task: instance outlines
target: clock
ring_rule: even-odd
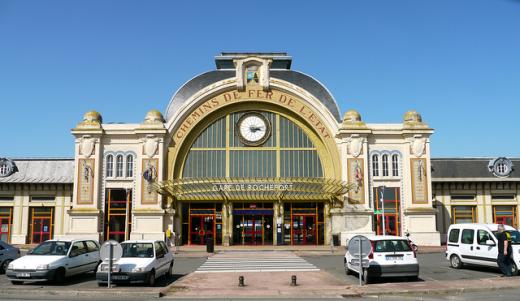
[[[266,142],[269,138],[271,133],[271,125],[269,121],[265,116],[258,112],[250,112],[245,114],[240,117],[236,124],[236,131],[242,143],[249,146],[259,146]]]

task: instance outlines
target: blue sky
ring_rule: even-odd
[[[433,157],[504,156],[520,157],[520,0],[427,0],[291,1],[125,1],[17,1],[0,0],[0,157],[73,157],[73,138],[70,131],[88,110],[95,109],[102,113],[105,122],[142,122],[147,111],[155,108],[164,112],[171,96],[186,81],[198,74],[214,68],[214,56],[223,51],[285,51],[293,57],[293,69],[312,75],[326,85],[338,102],[342,114],[351,107],[358,110],[367,123],[400,123],[404,112],[415,108],[436,131],[432,139],[431,151]]]

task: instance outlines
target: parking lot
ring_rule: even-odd
[[[498,269],[481,267],[468,267],[458,270],[450,268],[448,262],[444,257],[444,253],[432,253],[430,254],[419,254],[418,257],[420,264],[420,281],[467,280],[473,279],[498,277],[501,275]],[[20,286],[13,286],[5,275],[0,275],[0,288],[23,288],[23,290],[28,290],[45,288],[58,290],[62,289],[75,290],[88,290],[99,289],[93,273],[83,274],[85,275],[74,276],[66,279],[64,283],[60,284],[56,284],[48,282],[27,282]],[[158,279],[156,285],[152,288],[140,285],[122,285],[117,288],[126,291],[140,291],[153,290],[158,288],[165,287],[186,275],[193,272],[206,261],[207,257],[189,257],[177,256],[175,260],[174,271],[174,276],[169,279],[162,278]],[[343,266],[343,255],[337,253],[333,255],[328,255],[302,256],[305,260],[319,268],[321,270],[329,273],[346,284],[358,284],[358,279],[354,276],[347,276],[344,271]],[[397,279],[386,279],[377,281],[377,283],[406,281],[406,279],[395,278]]]

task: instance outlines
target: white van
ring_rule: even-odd
[[[451,267],[458,269],[463,267],[464,264],[498,267],[497,263],[498,251],[496,234],[498,229],[498,224],[488,224],[464,223],[462,224],[452,224],[448,230],[448,236],[446,256],[450,263]],[[520,264],[520,233],[513,227],[505,225],[505,230],[511,234],[513,254],[513,258],[512,271],[513,275],[517,275]]]

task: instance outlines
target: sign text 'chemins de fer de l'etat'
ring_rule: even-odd
[[[320,135],[325,138],[331,138],[325,124],[320,119],[316,113],[301,100],[297,97],[277,90],[265,91],[258,89],[250,89],[243,92],[235,91],[226,92],[216,96],[204,102],[187,116],[182,123],[174,136],[175,139],[183,139],[195,124],[209,114],[217,109],[230,103],[241,101],[253,101],[257,100],[269,102],[284,106],[292,110],[312,124]]]

